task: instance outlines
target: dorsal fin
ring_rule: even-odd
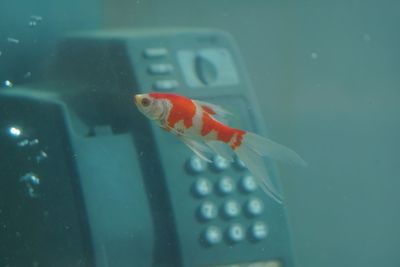
[[[219,116],[223,118],[225,118],[229,115],[232,115],[232,113],[217,105],[202,101],[197,100],[193,100],[197,105],[201,106],[203,110],[211,115],[214,115]]]

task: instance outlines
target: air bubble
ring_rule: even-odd
[[[17,146],[21,147],[25,147],[25,146],[29,145],[29,140],[25,139],[17,143]]]
[[[20,178],[20,182],[24,183],[25,185],[26,194],[31,198],[35,198],[39,196],[36,189],[40,184],[40,178],[35,174],[31,172],[28,172]]]
[[[370,42],[371,41],[371,37],[370,34],[366,33],[363,35],[363,40],[366,42]]]
[[[29,145],[32,146],[39,144],[39,140],[38,139],[34,139],[30,141],[29,140]]]
[[[318,58],[318,54],[316,52],[312,52],[311,54],[311,58],[314,60],[316,60]]]
[[[37,26],[37,22],[35,21],[29,21],[28,25],[31,27],[33,27]]]
[[[9,80],[5,80],[7,81],[3,81],[5,82],[3,83],[5,87],[11,88],[12,86],[13,88],[13,83]]]
[[[36,162],[39,163],[48,158],[48,156],[46,152],[42,150],[43,151],[40,151],[38,155],[36,157]]]
[[[32,75],[32,73],[30,72],[28,72],[24,75],[24,79],[27,79],[31,77]]]
[[[34,185],[38,185],[40,184],[40,180],[38,176],[35,174],[31,172],[29,172],[27,173],[20,178],[20,181],[23,182],[28,183]]]
[[[10,127],[8,130],[9,133],[14,137],[18,137],[20,136],[22,132],[21,129],[20,129],[16,127]]]
[[[30,17],[32,20],[41,21],[43,20],[43,17],[38,15],[31,15],[31,17]]]
[[[7,42],[17,44],[21,43],[20,42],[20,40],[12,37],[7,37]]]

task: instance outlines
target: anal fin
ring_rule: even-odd
[[[209,141],[205,143],[217,154],[230,161],[233,161],[233,155],[229,146],[219,141]]]

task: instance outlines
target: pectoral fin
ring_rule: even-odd
[[[180,136],[179,138],[183,141],[183,143],[187,145],[194,153],[202,159],[208,162],[211,162],[214,154],[213,153],[207,146],[199,142],[192,139],[190,139],[184,136]]]

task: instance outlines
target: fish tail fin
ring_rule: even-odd
[[[263,160],[263,156],[265,156],[276,160],[285,161],[294,164],[305,166],[306,162],[296,153],[290,149],[271,140],[253,133],[247,132],[243,137],[242,143],[235,150],[235,152],[238,156],[245,164],[249,170],[255,177],[257,179],[260,186],[269,196],[279,203],[282,203],[282,196],[278,189],[274,184],[269,174],[264,161]]]

